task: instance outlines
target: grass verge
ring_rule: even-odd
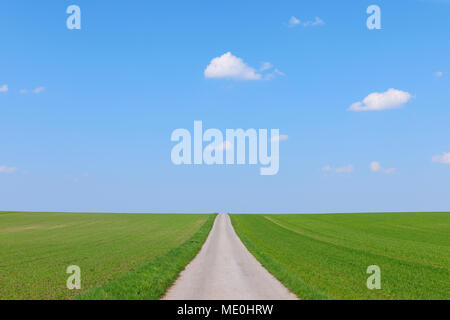
[[[95,288],[76,297],[80,300],[154,300],[162,298],[166,291],[175,281],[179,274],[192,259],[197,255],[206,239],[213,225],[216,215],[212,215],[208,219],[192,237],[180,246],[171,250],[166,254],[151,261],[126,274],[122,277],[105,285]]]

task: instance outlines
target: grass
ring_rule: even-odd
[[[198,253],[206,239],[212,227],[215,216],[210,216],[206,223],[187,241],[180,246],[170,250],[167,254],[157,258],[133,271],[128,273],[120,279],[89,291],[77,297],[78,299],[87,300],[112,300],[121,299],[144,300],[152,300],[162,298],[166,291],[175,281],[179,274],[185,267]]]
[[[121,292],[120,298],[135,297],[157,299],[173,281],[181,270],[199,250],[211,227],[215,215],[117,214],[70,213],[9,213],[1,212],[0,220],[0,299],[73,299],[78,293],[87,298],[104,296],[109,299],[115,291],[109,291],[112,286],[104,286],[103,289],[90,290],[105,285],[110,282],[142,271],[160,274],[152,279],[147,273],[145,286],[149,292],[143,292],[139,287],[133,288],[128,286],[129,291]],[[70,265],[78,265],[81,269],[82,290],[71,290],[66,289],[66,281],[69,276],[65,270]],[[120,280],[114,283],[120,284]]]
[[[450,299],[450,213],[376,213],[372,214],[293,215],[232,215],[231,219],[236,232],[252,254],[277,278],[301,299]],[[369,265],[378,265],[381,269],[381,290],[369,290],[366,285],[367,277],[366,270]]]

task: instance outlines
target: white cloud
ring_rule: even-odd
[[[348,166],[337,168],[335,169],[336,173],[352,173],[354,171],[354,167],[352,165],[348,165]]]
[[[377,92],[369,94],[362,102],[357,102],[351,105],[348,110],[357,112],[364,111],[373,111],[384,110],[402,107],[406,103],[413,97],[410,93],[395,89],[392,88],[382,93]]]
[[[33,93],[38,94],[45,90],[45,87],[39,87],[35,89],[34,88]]]
[[[325,23],[321,18],[317,17],[316,17],[314,21],[307,21],[303,23],[303,26],[317,26],[324,25]]]
[[[266,80],[270,80],[274,78],[278,75],[279,76],[284,76],[285,74],[277,69],[276,67],[272,72],[265,74],[264,79]]]
[[[384,169],[384,173],[388,174],[392,174],[396,172],[397,169],[395,168],[387,168],[389,169]]]
[[[438,78],[443,76],[445,74],[441,71],[438,71],[433,74],[437,77],[438,77]]]
[[[43,86],[39,87],[38,87],[32,90],[22,89],[18,92],[21,94],[27,94],[31,92],[31,93],[38,94],[44,91],[45,89],[45,87],[41,87]]]
[[[244,63],[242,59],[235,56],[230,52],[228,52],[223,55],[219,57],[212,59],[210,63],[205,70],[204,74],[206,78],[225,78],[237,80],[261,80],[262,78],[261,74],[257,73],[256,70]]]
[[[271,138],[271,142],[277,141],[281,142],[279,141],[284,141],[288,140],[289,136],[288,138],[288,135],[282,135],[284,134],[276,136],[275,136]]]
[[[334,168],[329,165],[328,165],[324,167],[323,166],[322,171],[327,172],[332,172],[346,174],[350,174],[354,172],[354,168],[353,165],[349,165],[342,167]]]
[[[261,72],[268,71],[272,69],[274,70],[272,71],[264,74],[264,79],[266,80],[270,80],[276,77],[277,76],[283,76],[286,74],[282,72],[279,69],[275,68],[274,67],[270,62],[264,62],[261,67],[260,70]]]
[[[261,71],[265,71],[269,70],[273,68],[273,65],[269,62],[264,62],[261,67],[260,70]]]
[[[284,73],[275,68],[272,72],[268,73],[267,72],[275,67],[269,62],[264,62],[258,71],[244,63],[242,59],[235,56],[230,52],[228,52],[221,56],[214,58],[207,67],[204,72],[205,78],[221,78],[237,80],[270,80],[279,75],[283,77]]]
[[[9,90],[8,85],[4,84],[4,85],[0,87],[0,93],[5,93]]]
[[[370,170],[373,172],[378,172],[388,174],[392,174],[396,172],[396,170],[397,169],[393,168],[384,169],[379,162],[375,161],[372,161],[370,165]]]
[[[17,170],[17,168],[4,166],[2,165],[0,165],[0,173],[11,174],[16,172]]]
[[[276,68],[275,67],[274,73],[278,75],[284,76],[286,74],[282,72]]]
[[[295,17],[293,15],[289,20],[289,26],[292,27],[293,27],[301,23],[301,21]]]
[[[303,22],[295,17],[296,16],[292,16],[289,20],[288,25],[290,27],[301,26],[305,27],[316,26],[320,26],[325,24],[325,23],[321,18],[317,17],[312,21],[305,21]]]
[[[379,162],[372,162],[370,165],[370,167],[371,171],[376,172],[378,172],[381,168],[381,166]]]
[[[448,153],[442,153],[444,154],[440,155],[433,156],[432,161],[433,162],[435,163],[450,164],[450,152],[446,152]]]

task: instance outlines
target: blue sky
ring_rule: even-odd
[[[446,1],[282,1],[130,1],[2,1],[0,12],[0,134],[0,210],[146,212],[263,212],[283,213],[450,210],[450,129],[450,2]],[[194,120],[202,120],[205,128],[277,128],[289,139],[280,143],[280,172],[274,176],[259,176],[259,166],[174,166],[170,159],[172,131],[178,128],[192,129]],[[211,60],[229,52],[262,78],[258,80],[204,77]],[[386,93],[390,88],[398,90],[404,99],[396,104],[384,95],[367,104],[387,106],[384,110],[353,112],[348,107],[374,93]],[[81,7],[82,30],[68,30],[66,9],[71,3]],[[374,3],[381,8],[382,30],[368,30],[366,8]],[[271,70],[259,71],[266,61],[272,65]]]

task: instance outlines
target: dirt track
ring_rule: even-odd
[[[163,299],[172,300],[276,300],[298,299],[295,295],[290,292],[264,268],[248,251],[234,231],[229,216],[225,214],[219,214],[216,219],[210,234],[203,247],[195,259],[188,265],[174,285],[168,291]]]

